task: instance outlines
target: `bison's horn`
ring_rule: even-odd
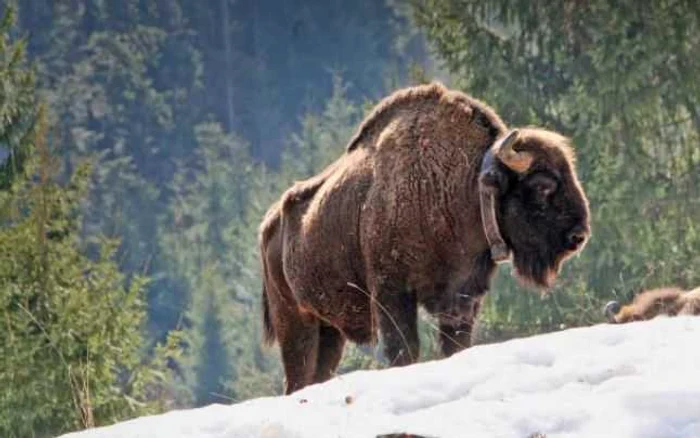
[[[606,304],[606,305],[604,309],[604,312],[609,322],[613,323],[617,321],[615,321],[615,317],[620,310],[620,304],[616,301],[611,301]]]
[[[515,129],[509,132],[504,138],[495,145],[496,155],[502,163],[515,172],[520,173],[526,172],[530,167],[534,158],[531,153],[515,151],[513,147],[519,136],[519,131]]]

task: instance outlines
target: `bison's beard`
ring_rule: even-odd
[[[523,284],[534,286],[541,289],[547,289],[553,286],[561,269],[562,263],[573,254],[573,251],[566,251],[555,253],[548,251],[523,251],[513,250],[513,261],[516,276]]]

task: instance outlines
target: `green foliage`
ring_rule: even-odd
[[[102,240],[99,245],[100,253],[94,262],[84,255],[78,237],[79,202],[84,196],[89,168],[81,165],[65,187],[55,183],[55,161],[45,143],[45,123],[41,115],[33,147],[38,155],[27,162],[28,172],[34,178],[17,180],[11,188],[11,214],[2,218],[4,226],[0,231],[0,307],[3,319],[3,329],[0,333],[0,384],[4,388],[0,401],[0,429],[2,436],[44,436],[74,429],[111,423],[131,416],[157,412],[166,407],[167,399],[161,393],[169,378],[163,359],[174,350],[161,348],[158,358],[151,360],[144,353],[145,341],[143,328],[146,318],[144,298],[145,278],[133,277],[126,288],[124,278],[113,258],[118,241]]]
[[[165,392],[171,385],[171,375],[167,367],[169,361],[177,358],[176,334],[149,355],[144,328],[147,316],[144,295],[145,277],[123,275],[114,259],[118,241],[93,236],[96,257],[88,258],[80,235],[81,207],[89,186],[90,165],[81,163],[59,184],[60,162],[47,145],[47,111],[36,104],[31,72],[25,71],[21,44],[11,42],[8,36],[12,18],[7,14],[0,36],[0,60],[13,59],[0,65],[0,76],[5,92],[2,103],[4,145],[9,147],[1,194],[4,208],[0,214],[0,316],[3,326],[0,336],[0,435],[6,437],[47,436],[75,429],[106,424],[134,416],[158,412],[168,407],[172,395]]]
[[[150,271],[157,248],[156,215],[144,215],[146,211],[161,212],[164,208],[162,188],[172,180],[174,169],[173,161],[189,156],[194,142],[190,122],[198,111],[187,103],[198,91],[199,59],[182,35],[182,25],[175,23],[170,30],[140,22],[139,18],[118,18],[115,11],[106,10],[94,17],[93,31],[87,34],[78,31],[80,25],[71,11],[56,5],[56,18],[50,30],[60,36],[59,43],[47,47],[39,67],[42,91],[56,119],[57,139],[63,148],[62,155],[69,167],[87,157],[98,161],[84,217],[85,232],[89,235],[102,233],[121,238],[120,261],[125,272]],[[177,57],[179,62],[175,65],[163,65],[163,57]]]
[[[0,67],[0,147],[7,156],[0,166],[0,190],[7,190],[15,177],[23,172],[27,158],[31,152],[28,147],[30,142],[28,138],[31,134],[36,114],[36,104],[33,72],[25,67],[25,44],[23,40],[10,41],[9,34],[15,20],[15,7],[8,6],[4,11],[0,10]]]
[[[163,261],[159,253],[158,217],[164,213],[170,194],[167,190],[174,176],[175,162],[190,157],[195,146],[193,126],[203,116],[200,107],[192,102],[201,94],[201,59],[176,3],[171,1],[122,2],[123,8],[114,2],[79,1],[74,4],[39,0],[21,5],[20,18],[34,36],[30,45],[38,59],[38,76],[42,95],[49,104],[56,128],[54,139],[68,171],[80,161],[88,158],[96,162],[87,201],[84,205],[81,233],[88,238],[102,234],[120,239],[121,243],[116,256],[123,273],[147,273],[156,279],[148,284],[149,330],[155,340],[164,340],[167,332],[175,326],[179,311],[176,300],[165,304],[162,297],[171,291],[173,279],[158,277]],[[96,255],[96,251],[90,247],[90,256]]]
[[[250,394],[252,389],[245,389],[241,379],[243,373],[253,377],[270,367],[260,348],[260,320],[258,311],[260,287],[256,238],[258,221],[271,199],[267,174],[262,167],[251,163],[247,144],[234,136],[225,134],[218,124],[202,124],[195,128],[199,148],[192,163],[183,163],[175,179],[172,203],[163,224],[164,232],[161,244],[168,261],[167,276],[177,276],[184,285],[187,307],[186,316],[188,352],[182,363],[196,405],[242,398],[238,392]]]
[[[279,154],[292,134],[299,131],[300,114],[320,112],[332,93],[333,83],[328,71],[338,71],[348,82],[348,92],[353,99],[378,98],[385,90],[384,76],[390,71],[401,77],[410,53],[422,49],[422,40],[411,37],[397,45],[396,38],[409,32],[407,23],[384,1],[369,0],[312,2],[301,0],[259,0],[255,2],[224,0],[206,0],[196,3],[181,1],[182,8],[196,33],[205,66],[204,75],[207,88],[206,102],[229,131],[238,133],[250,142],[253,154],[269,164],[279,164]]]
[[[289,173],[294,180],[312,176],[343,154],[345,146],[352,136],[363,115],[363,109],[349,101],[347,94],[347,84],[343,82],[340,76],[336,74],[333,78],[333,92],[322,111],[317,114],[309,113],[302,119],[302,128],[299,134],[292,135],[291,147],[287,148],[282,155],[281,175]],[[292,182],[291,178],[288,183]]]
[[[578,152],[578,171],[591,202],[593,237],[582,255],[568,264],[553,294],[541,297],[521,291],[504,268],[485,307],[482,325],[484,340],[601,321],[601,302],[619,296],[625,300],[640,289],[665,284],[691,286],[699,283],[700,239],[696,223],[700,213],[700,156],[698,145],[700,90],[691,78],[700,74],[698,27],[699,10],[697,4],[660,2],[644,4],[603,0],[581,4],[573,1],[551,4],[529,2],[428,0],[412,2],[416,22],[423,28],[460,87],[493,105],[509,124],[539,124],[572,136]]]

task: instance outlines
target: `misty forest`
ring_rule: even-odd
[[[511,276],[511,264],[501,264],[479,318],[475,343],[487,343],[603,322],[602,306],[610,299],[628,300],[641,290],[666,285],[688,288],[700,285],[700,49],[700,3],[691,1],[565,0],[557,2],[450,0],[200,0],[0,0],[0,413],[0,437],[45,437],[174,409],[233,402],[282,393],[283,375],[278,349],[263,346],[261,324],[261,274],[256,232],[266,210],[292,182],[313,175],[341,154],[362,119],[379,100],[400,87],[438,80],[490,104],[509,125],[546,127],[571,137],[577,152],[577,171],[590,201],[592,236],[584,251],[565,266],[556,285],[545,294],[521,285]],[[338,372],[386,367],[377,345],[347,346]],[[434,320],[421,313],[420,332],[424,361],[438,356]]]

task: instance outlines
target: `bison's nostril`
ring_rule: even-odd
[[[578,244],[582,243],[585,239],[585,236],[581,233],[578,233],[570,235],[570,241],[574,244]]]
[[[569,232],[567,236],[568,241],[570,246],[575,249],[585,242],[588,234],[584,228],[577,227]]]

